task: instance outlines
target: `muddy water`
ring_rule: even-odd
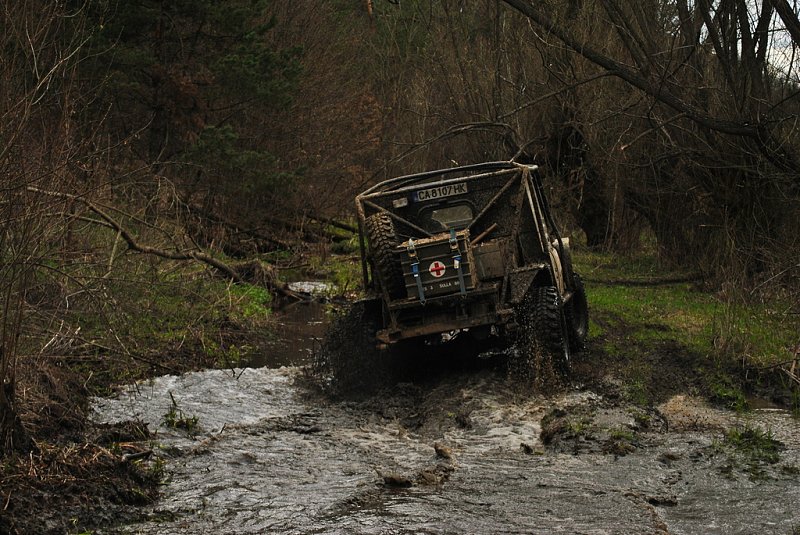
[[[275,322],[278,335],[269,344],[269,351],[252,358],[243,365],[249,367],[277,367],[295,365],[302,365],[310,363],[312,356],[318,349],[328,323],[325,305],[315,300],[292,303],[276,314]]]
[[[110,422],[139,418],[158,431],[155,447],[169,477],[161,502],[143,512],[143,522],[120,529],[127,533],[167,534],[200,533],[481,533],[792,533],[800,524],[800,475],[800,424],[779,410],[742,416],[709,408],[696,399],[678,396],[656,409],[639,409],[597,392],[575,388],[550,397],[524,395],[493,368],[487,367],[444,375],[421,384],[400,384],[362,401],[331,401],[304,388],[301,368],[219,370],[161,378],[129,388],[115,399],[96,400],[95,421]],[[723,430],[739,425],[770,429],[783,446],[771,463],[755,463],[724,444]],[[164,417],[174,405],[179,416],[197,417],[198,427],[193,434],[163,426]]]
[[[276,336],[269,344],[269,350],[241,364],[246,367],[276,367],[308,364],[324,336],[328,323],[327,306],[323,297],[330,292],[330,285],[321,281],[302,281],[289,283],[289,290],[305,296],[309,299],[289,303],[276,312],[274,319]]]
[[[469,366],[442,367],[359,400],[332,400],[310,387],[303,367],[325,330],[325,311],[319,304],[305,303],[289,309],[282,318],[281,337],[271,354],[243,369],[210,371],[162,377],[127,388],[115,398],[94,401],[94,421],[110,423],[138,419],[157,432],[152,447],[167,480],[161,501],[141,511],[141,522],[113,530],[129,534],[238,533],[306,534],[311,533],[454,533],[632,533],[765,533],[788,534],[800,527],[800,422],[772,406],[743,416],[717,409],[689,396],[677,396],[657,407],[637,407],[624,402],[611,382],[590,388],[572,385],[553,395],[535,395],[509,381],[491,358]],[[753,455],[726,442],[725,430],[739,428],[769,430],[779,447],[771,457]],[[197,421],[191,432],[167,422]]]

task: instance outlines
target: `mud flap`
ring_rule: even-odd
[[[513,305],[521,304],[532,287],[534,280],[544,267],[544,264],[534,269],[530,269],[509,273],[510,293],[508,297],[508,302]]]

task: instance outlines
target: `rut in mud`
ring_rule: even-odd
[[[743,416],[714,409],[691,397],[675,396],[657,407],[640,407],[622,400],[612,383],[593,382],[592,386],[566,385],[558,392],[535,394],[507,378],[505,369],[494,358],[459,360],[448,354],[434,363],[422,361],[405,382],[382,385],[363,395],[337,399],[309,386],[307,368],[219,370],[162,378],[130,388],[115,399],[96,400],[95,420],[109,422],[139,418],[158,431],[158,454],[170,479],[160,503],[144,512],[141,522],[120,529],[128,533],[557,533],[791,533],[800,523],[795,504],[800,500],[800,430],[796,421],[781,411]],[[727,429],[763,430],[772,448],[769,455],[758,455],[734,447],[724,433]],[[164,426],[165,414],[177,412],[197,421],[193,432]]]

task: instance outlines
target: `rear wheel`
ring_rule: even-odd
[[[385,289],[391,298],[403,297],[405,293],[405,285],[401,263],[395,251],[399,241],[397,237],[393,221],[389,215],[384,213],[377,213],[365,219],[365,229],[369,243],[373,263],[381,288]]]
[[[521,317],[525,349],[529,351],[541,351],[551,358],[555,369],[566,375],[570,369],[570,359],[571,353],[568,338],[567,322],[558,288],[550,286],[532,288],[523,303],[521,313]]]

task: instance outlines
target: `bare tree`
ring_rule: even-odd
[[[0,61],[0,239],[0,295],[3,301],[0,310],[0,454],[27,448],[30,444],[19,419],[16,401],[16,371],[27,333],[27,294],[49,248],[53,247],[62,231],[61,220],[51,214],[61,212],[52,201],[29,191],[30,186],[50,187],[68,177],[70,164],[77,158],[72,120],[72,72],[84,41],[79,6],[76,15],[57,3],[38,1],[6,3],[0,11],[0,25],[5,29],[1,39],[4,52]]]
[[[778,44],[797,27],[797,15],[785,1],[769,1],[754,5],[745,1],[714,2],[601,0],[597,2],[572,2],[547,6],[523,0],[503,0],[526,19],[546,46],[567,50],[570,70],[584,63],[612,76],[587,85],[592,94],[578,101],[580,131],[593,165],[601,167],[607,180],[614,180],[625,203],[646,218],[668,255],[691,250],[689,258],[712,271],[733,268],[750,277],[769,269],[770,260],[784,261],[779,243],[786,243],[800,190],[796,124],[797,93],[793,82],[782,77],[779,67],[769,61]],[[787,29],[776,26],[776,12]]]

